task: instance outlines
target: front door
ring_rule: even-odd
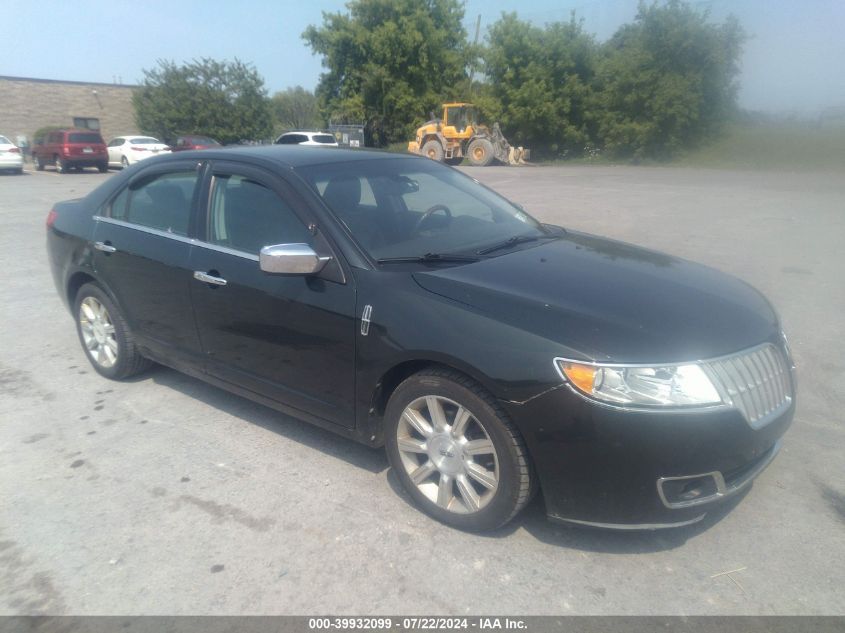
[[[190,264],[199,278],[191,284],[191,295],[208,373],[312,416],[349,427],[354,425],[354,393],[355,294],[352,282],[331,281],[323,276],[277,275],[261,272],[258,254],[263,246],[286,243],[307,243],[315,247],[315,231],[308,228],[311,221],[305,204],[284,181],[266,171],[220,162],[212,166],[211,186],[203,240],[197,241]],[[318,243],[318,251],[327,249]]]

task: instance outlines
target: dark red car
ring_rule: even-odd
[[[54,165],[57,172],[64,173],[72,169],[82,169],[86,167],[97,167],[102,174],[108,171],[108,155],[106,146],[99,132],[88,129],[78,129],[70,128],[51,131],[41,138],[36,140],[32,148],[32,157],[36,170],[41,171],[48,165]]]
[[[221,147],[220,143],[209,137],[188,135],[178,137],[175,144],[171,147],[173,152],[189,150],[194,150],[207,149]]]

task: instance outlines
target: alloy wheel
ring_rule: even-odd
[[[417,398],[404,409],[396,430],[399,455],[403,466],[411,481],[423,495],[443,509],[458,514],[469,514],[477,512],[489,504],[495,495],[499,484],[499,459],[490,436],[475,416],[463,406],[447,398],[432,395]]]
[[[84,345],[87,352],[93,361],[102,367],[107,369],[113,367],[118,359],[118,345],[115,333],[115,328],[110,315],[103,304],[94,297],[89,296],[81,301],[79,311],[79,322]]]

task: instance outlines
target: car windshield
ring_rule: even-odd
[[[473,256],[484,250],[519,237],[514,243],[536,239],[547,235],[541,225],[519,208],[456,170],[428,160],[386,158],[302,167],[298,171],[348,229],[362,247],[376,260],[400,258],[425,258],[432,262],[437,256],[456,255]]]
[[[6,137],[2,136],[0,136],[0,144],[11,144],[11,143]]]
[[[99,134],[93,133],[71,133],[68,137],[68,142],[73,143],[86,143],[101,144],[102,142],[101,138]]]
[[[130,139],[130,144],[160,144],[160,141],[154,138],[150,137],[139,137],[137,138]]]
[[[326,144],[333,144],[337,141],[334,136],[327,134],[323,134],[321,135],[313,135],[312,138],[314,142]]]

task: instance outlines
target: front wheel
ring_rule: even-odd
[[[422,155],[433,160],[440,162],[444,161],[444,149],[438,140],[430,140],[424,144],[421,151]]]
[[[90,283],[82,286],[77,294],[74,310],[79,338],[89,360],[96,371],[107,378],[119,380],[138,374],[148,368],[151,362],[142,356],[138,350],[132,335],[121,312],[105,292],[97,285]]]
[[[400,481],[420,509],[440,521],[459,529],[478,531],[495,529],[510,521],[531,499],[533,474],[525,445],[518,431],[492,396],[471,379],[449,369],[432,369],[415,374],[399,385],[391,397],[385,415],[386,448],[389,460]]]

